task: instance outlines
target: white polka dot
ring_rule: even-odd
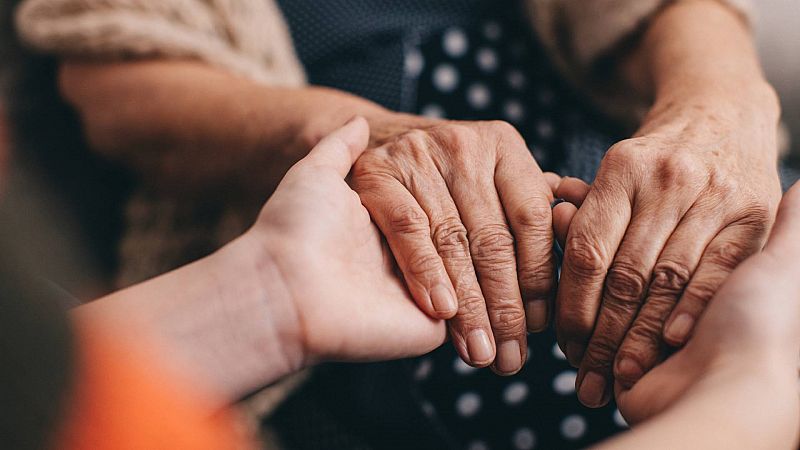
[[[426,117],[431,118],[444,118],[446,113],[442,107],[436,104],[428,104],[421,109],[421,114]]]
[[[424,67],[424,58],[421,52],[417,49],[413,49],[408,51],[405,56],[405,60],[404,64],[405,72],[408,76],[413,77],[418,77],[422,71]]]
[[[491,95],[488,88],[484,84],[477,83],[470,86],[467,91],[467,100],[473,108],[479,109],[483,109],[487,107],[491,100]]]
[[[506,79],[509,86],[516,90],[520,90],[524,88],[527,83],[527,78],[521,71],[517,70],[512,70],[507,73]]]
[[[573,440],[579,439],[585,434],[587,427],[585,419],[578,415],[569,415],[561,422],[561,433],[566,439]]]
[[[469,392],[461,395],[456,402],[456,409],[459,415],[466,418],[474,416],[480,409],[481,405],[481,399],[479,395],[473,392]]]
[[[424,414],[428,417],[433,417],[436,413],[435,408],[432,403],[426,401],[421,404],[421,409]]]
[[[525,115],[525,110],[523,106],[519,101],[513,100],[508,100],[503,107],[505,118],[512,122],[519,122],[524,119]]]
[[[430,358],[426,358],[421,361],[416,368],[413,374],[413,378],[417,381],[421,381],[429,377],[432,371],[433,367],[433,363]]]
[[[456,357],[453,364],[453,368],[455,372],[461,375],[466,375],[475,372],[477,369],[469,365],[463,361],[460,357]]]
[[[529,391],[528,385],[523,382],[515,382],[508,385],[505,389],[503,395],[504,402],[508,405],[515,405],[520,403],[525,400],[528,395]]]
[[[474,441],[470,443],[469,443],[466,448],[468,450],[489,450],[489,448],[488,444],[482,441]]]
[[[613,420],[616,425],[623,428],[627,428],[629,426],[627,422],[624,418],[619,410],[618,409],[614,412],[613,416]]]
[[[520,450],[529,450],[533,449],[536,445],[536,437],[533,431],[529,428],[521,428],[514,432],[512,438],[512,442],[515,449]]]
[[[497,67],[499,62],[497,54],[494,50],[487,48],[481,48],[476,54],[476,62],[479,68],[486,72],[490,72],[494,71]]]
[[[468,48],[468,41],[464,32],[458,28],[451,28],[444,33],[442,43],[444,50],[450,57],[457,58],[463,56],[466,52]]]
[[[554,131],[554,127],[551,121],[546,119],[542,119],[536,124],[537,134],[543,139],[549,139],[553,137]]]
[[[502,34],[502,28],[499,23],[494,21],[490,21],[485,23],[483,27],[483,33],[486,38],[490,40],[494,41],[500,38]]]
[[[553,356],[560,360],[566,360],[566,356],[565,355],[561,350],[558,344],[556,342],[553,347],[552,352]]]
[[[557,393],[563,395],[567,395],[573,393],[575,390],[575,384],[577,375],[576,371],[565,371],[556,376],[553,381],[553,390]]]
[[[459,80],[459,74],[453,66],[448,64],[444,64],[437,66],[433,73],[433,81],[434,85],[439,91],[447,93],[447,92],[451,92],[458,86]]]

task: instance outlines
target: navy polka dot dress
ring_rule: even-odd
[[[515,0],[485,1],[434,0],[399,2],[372,0],[321,2],[280,0],[311,82],[339,88],[371,99],[393,109],[434,117],[464,120],[506,120],[517,127],[542,170],[571,171],[570,175],[589,178],[611,140],[591,130],[594,117],[587,113],[586,104],[567,89],[550,68],[542,50],[536,44]],[[565,449],[586,447],[625,429],[625,423],[613,404],[593,411],[581,406],[575,395],[576,372],[566,361],[555,342],[554,333],[550,331],[528,337],[529,353],[527,366],[514,377],[499,377],[487,369],[474,369],[462,362],[450,344],[430,354],[405,363],[419,410],[438,430],[444,430],[452,447],[473,450],[498,449]],[[361,21],[332,7],[331,3],[345,9],[357,4],[360,16],[371,20]],[[341,31],[356,28],[352,36]]]

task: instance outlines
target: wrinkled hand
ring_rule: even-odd
[[[631,385],[662,359],[666,344],[682,346],[718,286],[741,261],[760,249],[771,225],[780,194],[776,163],[774,117],[754,117],[752,123],[712,114],[702,115],[673,105],[666,110],[654,113],[635,137],[617,144],[610,149],[586,198],[568,229],[556,311],[556,326],[559,343],[572,364],[580,368],[577,382],[580,401],[595,408],[608,402],[612,377]]]
[[[470,365],[481,367],[493,364],[495,372],[511,375],[521,369],[526,356],[526,328],[535,332],[546,328],[554,283],[554,262],[552,254],[551,188],[517,131],[508,123],[435,121],[400,115],[386,116],[387,129],[373,128],[373,148],[366,151],[357,162],[352,173],[352,184],[390,245],[408,287],[419,307],[431,316],[449,320],[450,335],[459,354]]]
[[[344,180],[353,163],[366,147],[370,130],[364,119],[355,119],[319,143],[310,154],[291,169],[263,209],[256,224],[248,234],[265,247],[270,263],[277,267],[292,303],[296,317],[291,328],[280,333],[296,335],[289,342],[301,342],[301,348],[286,350],[302,352],[301,360],[306,364],[321,360],[381,360],[415,356],[429,352],[446,341],[446,329],[443,321],[429,318],[416,306],[395,270],[393,259],[357,195]]]
[[[779,432],[788,433],[791,440],[796,434],[798,418],[798,404],[796,395],[797,357],[800,347],[800,184],[791,190],[782,202],[775,228],[764,251],[748,260],[733,272],[710,303],[688,344],[644,376],[632,388],[616,383],[616,398],[620,411],[630,423],[637,423],[660,413],[682,399],[701,394],[703,390],[714,389],[754,373],[759,381],[755,395],[766,395],[781,386],[788,386],[788,392],[777,392],[768,410],[753,411],[759,423],[768,423]]]

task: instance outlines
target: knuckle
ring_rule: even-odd
[[[686,299],[694,303],[703,307],[713,298],[717,291],[723,280],[724,276],[718,274],[716,275],[707,275],[701,279],[695,279],[686,289],[684,296]]]
[[[667,260],[662,260],[657,263],[653,271],[653,279],[650,289],[650,294],[656,296],[667,296],[677,298],[685,288],[689,282],[691,277],[691,272],[683,263]]]
[[[429,229],[429,223],[427,215],[418,208],[410,204],[400,204],[392,207],[389,211],[388,216],[389,227],[392,233],[401,234],[427,234]]]
[[[499,225],[489,225],[474,231],[469,236],[469,244],[471,253],[473,258],[478,264],[485,265],[498,269],[507,268],[514,265],[514,239],[506,226],[497,224]]]
[[[479,137],[477,132],[473,128],[466,124],[460,123],[449,123],[435,128],[430,131],[432,137],[442,144],[445,149],[453,151],[457,154],[462,154],[465,149],[472,148],[478,141]]]
[[[474,322],[477,326],[481,320],[481,316],[485,314],[486,310],[485,300],[478,289],[466,289],[461,292],[458,299],[459,305],[458,315],[465,320]]]
[[[607,337],[598,335],[593,337],[585,353],[583,362],[587,367],[595,369],[606,369],[610,367],[616,355],[618,347],[616,343]]]
[[[615,262],[609,269],[605,284],[606,296],[604,300],[604,306],[616,313],[627,315],[633,314],[638,309],[645,291],[646,279],[644,275],[632,265],[628,263]]]
[[[469,241],[467,236],[467,232],[462,223],[457,218],[449,217],[434,224],[432,234],[434,244],[442,257],[448,259],[469,257]]]
[[[517,231],[529,234],[537,233],[550,236],[552,233],[552,210],[549,205],[549,202],[544,198],[531,197],[522,202],[513,209],[509,215],[509,221],[515,225],[515,232]]]
[[[516,301],[509,299],[498,302],[493,302],[488,309],[491,319],[492,327],[496,332],[503,333],[514,333],[524,328],[525,320],[525,314],[520,304]]]
[[[543,260],[528,264],[523,264],[518,274],[518,278],[523,298],[527,299],[548,296],[554,291],[555,285],[555,269],[552,254],[548,253],[547,257]]]
[[[742,261],[756,251],[756,246],[752,243],[742,242],[738,242],[728,239],[716,243],[708,249],[707,254],[708,259],[716,266],[727,272],[733,271]]]
[[[604,162],[613,166],[627,166],[640,158],[645,142],[639,139],[627,139],[619,142],[612,146],[606,153],[604,157]]]
[[[438,274],[439,268],[439,257],[434,253],[421,249],[416,249],[411,251],[411,253],[407,258],[407,270],[411,276],[417,279],[423,279],[435,272]]]
[[[603,275],[605,271],[605,256],[592,239],[583,234],[578,234],[568,239],[564,253],[566,263],[564,267],[570,271],[574,275],[584,278],[595,278]]]

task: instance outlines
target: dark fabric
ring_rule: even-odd
[[[542,51],[534,41],[517,0],[396,2],[344,0],[321,2],[282,0],[281,4],[292,31],[295,44],[310,81],[365,96],[389,108],[431,116],[465,120],[506,120],[517,126],[541,167],[591,181],[606,149],[620,136],[615,129],[558,79]],[[283,439],[292,448],[361,448],[362,444],[375,448],[475,448],[580,448],[617,432],[613,405],[593,412],[579,405],[573,392],[553,393],[553,379],[575,371],[553,351],[556,341],[551,333],[531,337],[532,365],[514,377],[501,379],[487,370],[463,371],[450,344],[420,359],[389,363],[360,365],[331,365],[318,372],[308,385],[273,416]],[[463,395],[479,397],[481,405],[473,417],[459,416],[458,403]],[[503,404],[503,395],[512,383],[527,393],[523,402],[513,405]],[[586,425],[580,436],[566,440],[561,436],[565,421],[568,427]]]

